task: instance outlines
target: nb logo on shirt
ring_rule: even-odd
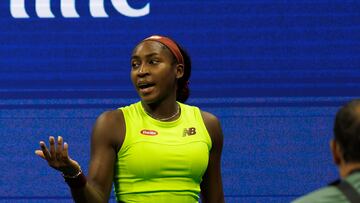
[[[195,135],[196,133],[196,128],[192,127],[188,128],[184,128],[183,135],[183,137]]]

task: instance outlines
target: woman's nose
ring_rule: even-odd
[[[143,76],[149,74],[149,70],[147,66],[145,65],[147,64],[143,64],[139,67],[138,71],[138,75],[141,76]]]

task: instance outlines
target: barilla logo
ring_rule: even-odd
[[[120,13],[128,17],[141,17],[150,14],[150,3],[147,3],[143,8],[137,9],[133,8],[128,4],[127,0],[111,0],[113,7]],[[35,0],[35,7],[36,13],[39,18],[55,18],[55,17],[51,10],[51,0]],[[25,0],[10,0],[10,12],[13,18],[30,18],[26,10]],[[109,17],[105,10],[104,5],[104,0],[89,0],[89,7],[91,16],[95,18],[105,18]],[[75,0],[60,0],[60,6],[63,17],[68,18],[78,18],[80,17],[76,9],[75,4]],[[29,3],[34,1],[26,1]],[[58,2],[59,0],[55,1]]]
[[[154,130],[141,130],[141,132],[140,133],[144,135],[150,136],[154,136],[158,135],[158,132]]]

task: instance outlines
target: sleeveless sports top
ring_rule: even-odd
[[[122,202],[139,202],[160,203],[164,202],[179,203],[193,203],[198,202],[202,177],[207,168],[210,150],[212,143],[202,118],[199,108],[179,103],[181,111],[180,117],[176,120],[167,122],[163,122],[155,119],[146,114],[140,102],[121,108],[125,119],[126,129],[125,138],[121,148],[117,154],[117,160],[115,164],[114,181],[115,193],[117,201]]]

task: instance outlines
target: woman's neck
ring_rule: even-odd
[[[164,121],[170,121],[174,120],[178,118],[180,114],[180,107],[176,100],[168,100],[166,101],[162,101],[157,103],[153,103],[149,104],[142,101],[142,105],[146,113],[151,117],[157,120]]]

